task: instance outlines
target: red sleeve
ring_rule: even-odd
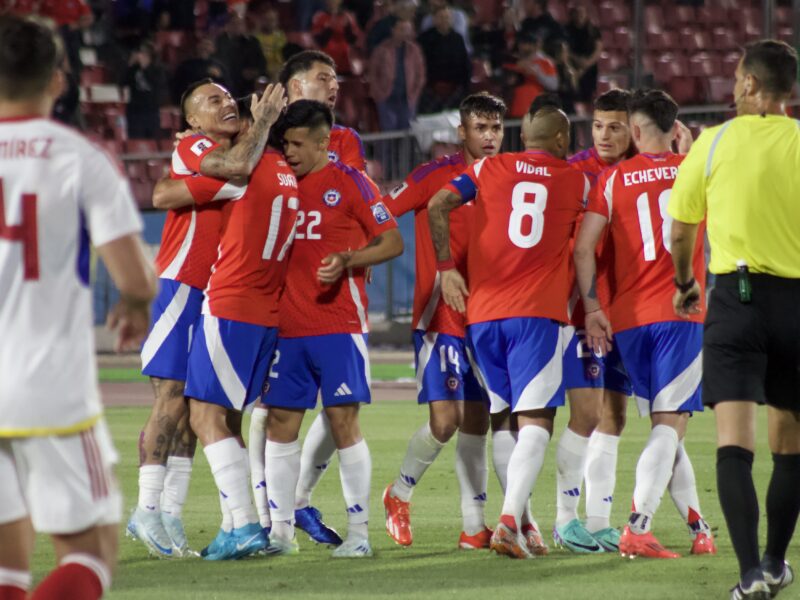
[[[311,31],[312,35],[316,35],[320,34],[323,30],[327,28],[329,24],[328,14],[323,11],[318,11],[312,18]]]
[[[416,211],[425,208],[428,202],[433,194],[428,191],[425,178],[418,183],[414,181],[412,172],[402,183],[391,190],[383,199],[387,206],[389,206],[393,215],[399,217],[411,211]],[[439,190],[434,190],[434,193]]]
[[[216,201],[222,201],[241,198],[247,188],[247,185],[241,187],[235,186],[227,181],[201,175],[184,177],[188,189],[195,203],[201,206]]]
[[[347,189],[347,196],[353,217],[360,223],[366,232],[369,239],[373,239],[385,231],[397,228],[396,220],[381,198],[377,185],[365,176],[358,174],[363,178],[362,183],[348,182]]]
[[[612,175],[617,172],[617,169],[609,169],[598,178],[597,182],[590,192],[588,204],[586,208],[587,212],[593,212],[601,215],[610,220],[610,210],[609,203],[611,192],[611,188],[608,183]],[[605,192],[608,187],[608,194]]]
[[[203,159],[220,145],[204,135],[192,135],[180,141],[175,151],[186,170],[192,173],[201,173],[200,167]],[[184,175],[188,174],[174,168],[175,165],[173,161],[173,171],[178,175]]]
[[[366,171],[366,163],[364,150],[362,142],[357,133],[349,127],[346,131],[346,136],[342,145],[339,160],[345,164],[361,171]]]

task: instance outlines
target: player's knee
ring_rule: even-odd
[[[453,420],[449,421],[441,420],[431,420],[430,425],[431,432],[435,439],[441,443],[445,443],[450,440],[457,430],[459,425]]]
[[[606,406],[601,413],[601,417],[596,429],[599,432],[607,435],[620,436],[625,428],[626,422],[626,415],[625,411]]]

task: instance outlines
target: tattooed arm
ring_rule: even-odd
[[[587,341],[596,352],[604,354],[611,349],[612,330],[609,321],[603,311],[597,295],[596,284],[597,275],[595,253],[598,242],[607,224],[607,219],[598,213],[586,212],[575,242],[574,257],[578,287],[584,304],[586,319],[585,325]]]
[[[466,303],[465,299],[469,294],[464,279],[456,269],[451,256],[450,246],[449,215],[451,211],[462,205],[462,197],[446,189],[442,189],[434,195],[428,203],[429,225],[437,259],[437,269],[440,273],[442,294],[445,301],[450,307],[462,313],[466,311]]]

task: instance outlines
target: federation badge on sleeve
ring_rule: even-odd
[[[211,147],[212,143],[209,139],[205,138],[201,138],[192,145],[190,149],[196,156],[200,156],[207,150]]]
[[[341,194],[338,190],[334,189],[328,189],[323,195],[323,200],[325,204],[329,207],[335,207],[340,203],[341,199]]]
[[[387,209],[382,202],[378,202],[371,206],[371,210],[375,219],[378,224],[383,224],[391,219],[391,215]]]
[[[339,155],[335,151],[329,150],[328,150],[328,157],[330,162],[338,162],[339,160]]]

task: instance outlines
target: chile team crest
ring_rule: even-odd
[[[335,207],[340,203],[341,199],[341,194],[338,190],[334,189],[328,189],[323,195],[323,200],[325,204],[329,207]]]
[[[329,150],[328,150],[328,157],[330,162],[338,162],[339,160],[339,155],[335,151]]]

